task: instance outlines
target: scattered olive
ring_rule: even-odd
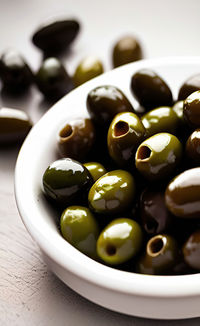
[[[187,141],[186,146],[186,152],[189,158],[197,164],[200,164],[200,129],[196,129],[190,136]]]
[[[189,125],[190,126],[196,128],[196,127],[200,127],[200,91],[196,91],[187,97],[184,102],[183,113],[184,118]]]
[[[93,78],[98,76],[104,72],[104,70],[103,65],[99,59],[93,56],[89,56],[89,57],[84,58],[79,64],[76,69],[73,77],[74,85],[77,86],[78,86],[92,79]]]

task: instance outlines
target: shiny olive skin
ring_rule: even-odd
[[[182,100],[175,102],[173,106],[172,105],[172,109],[176,114],[179,119],[179,123],[184,123],[183,111],[184,101]]]
[[[83,160],[87,154],[91,149],[94,143],[95,139],[95,130],[91,119],[85,118],[78,118],[73,120],[65,124],[63,128],[59,132],[57,138],[57,143],[60,154],[64,157],[69,157],[78,160]]]
[[[62,236],[72,245],[79,250],[85,254],[91,257],[96,258],[96,244],[99,233],[99,228],[96,219],[88,208],[81,206],[68,206],[63,212],[61,216],[60,223],[60,227]]]
[[[187,97],[184,102],[183,113],[184,118],[188,125],[194,128],[196,128],[200,127],[200,91],[196,91]]]
[[[101,177],[107,173],[107,172],[104,166],[101,164],[97,162],[89,162],[82,164],[87,168],[91,175],[95,183],[100,177]]]
[[[178,98],[178,100],[184,100],[191,94],[196,91],[200,90],[200,74],[198,74],[188,78],[181,87],[179,91]]]
[[[168,132],[173,134],[176,133],[177,128],[179,124],[179,119],[176,114],[171,107],[158,107],[148,112],[144,115],[142,116],[141,120],[146,130],[146,134],[148,138],[149,137],[157,133],[162,132]]]
[[[138,253],[142,246],[143,236],[141,228],[137,222],[128,218],[120,218],[114,220],[109,224],[106,227],[101,233],[98,239],[97,244],[97,253],[100,258],[107,264],[111,265],[115,265],[123,263],[133,257]]]
[[[48,198],[52,200],[59,205],[64,206],[71,204],[75,202],[77,204],[81,203],[83,196],[88,193],[88,191],[93,181],[91,176],[88,170],[80,163],[76,161],[69,158],[63,158],[51,163],[44,173],[43,176],[43,188],[44,192]]]
[[[45,23],[36,30],[32,37],[33,44],[43,51],[46,55],[58,54],[69,47],[72,42],[76,37],[80,29],[80,23],[76,20],[56,20],[50,21]]]
[[[77,67],[74,74],[73,79],[75,87],[79,86],[84,83],[102,74],[104,71],[103,65],[101,61],[97,58],[93,56],[88,56],[81,61]]]
[[[137,72],[132,76],[131,83],[131,89],[133,94],[140,104],[146,108],[149,109],[155,108],[161,106],[171,106],[173,102],[172,94],[169,87],[162,78],[153,71],[148,69],[142,69]]]
[[[124,94],[119,89],[114,86],[107,85],[105,86],[101,86],[97,87],[90,91],[87,97],[87,109],[92,119],[96,124],[104,127],[109,125],[116,114],[122,112],[133,112],[134,110],[131,104]]]
[[[165,201],[168,208],[171,213],[178,217],[187,219],[194,218],[200,218],[200,168],[194,168],[185,171],[174,178],[168,185],[166,189],[165,196]]]
[[[141,46],[139,42],[135,37],[131,36],[126,36],[122,38],[114,45],[112,56],[113,66],[116,67],[133,62],[142,59],[143,55],[142,54],[142,50]]]
[[[153,235],[161,233],[166,232],[169,230],[172,225],[172,216],[170,212],[168,210],[165,204],[165,195],[163,190],[150,187],[144,190],[141,195],[140,200],[140,210],[141,222],[146,233],[150,235]]]
[[[159,275],[163,275],[170,274],[176,264],[179,254],[178,246],[176,240],[172,236],[164,234],[159,234],[151,238],[147,243],[145,254],[142,256],[137,265],[137,272],[144,274]]]
[[[52,57],[50,58],[49,58],[44,61],[36,74],[36,83],[39,89],[46,98],[52,100],[57,100],[64,96],[66,94],[73,88],[73,84],[71,79],[61,62],[57,59],[53,57]]]
[[[144,127],[141,121],[135,113],[129,112],[124,112],[122,113],[118,113],[112,121],[109,128],[108,133],[107,139],[109,155],[119,166],[125,166],[135,154],[135,152],[138,146],[143,140],[146,132]]]
[[[27,63],[26,63],[24,58],[15,50],[8,50],[1,56],[0,63],[0,75],[3,86],[3,89],[9,92],[17,94],[26,91],[33,81],[33,75],[31,70]]]
[[[120,213],[127,209],[130,206],[134,199],[135,193],[135,182],[133,176],[129,172],[122,170],[115,170],[105,174],[94,183],[89,192],[88,199],[91,210],[97,213],[110,215]]]
[[[181,159],[182,153],[182,146],[179,140],[174,135],[167,133],[159,133],[145,140],[138,148],[136,154],[136,167],[143,176],[150,180],[159,180],[168,177],[174,170],[179,163]]]
[[[193,233],[192,233],[185,243],[183,247],[183,252],[184,260],[186,263],[186,264],[195,269],[200,270],[200,230],[197,230]]]
[[[8,108],[1,108],[0,111],[0,144],[2,144],[15,143],[24,139],[28,133],[32,126],[32,122],[30,120],[28,116],[24,111]]]
[[[186,146],[186,153],[189,158],[197,164],[200,164],[200,129],[196,129],[190,136],[187,141]]]

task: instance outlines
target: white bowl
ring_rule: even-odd
[[[89,91],[97,86],[108,84],[117,86],[124,92],[132,103],[136,104],[130,92],[130,80],[133,73],[142,68],[151,68],[161,75],[167,82],[173,91],[174,97],[176,99],[179,87],[189,76],[200,73],[200,57],[172,57],[166,58],[144,60],[118,68],[88,82],[70,93],[53,106],[31,130],[22,147],[17,161],[15,175],[15,190],[17,205],[24,224],[41,249],[45,260],[53,272],[65,283],[78,293],[90,300],[100,305],[116,311],[132,315],[152,318],[171,319],[188,318],[200,316],[200,274],[181,276],[157,276],[143,275],[116,270],[96,262],[81,253],[64,240],[57,229],[53,211],[44,199],[41,190],[41,182],[43,173],[49,164],[57,158],[55,151],[56,145],[56,133],[64,123],[75,117],[88,116],[86,108],[86,98]]]

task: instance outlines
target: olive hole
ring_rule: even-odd
[[[107,245],[106,250],[107,254],[110,256],[112,256],[116,254],[116,247],[112,245]]]
[[[161,252],[162,248],[163,250],[164,243],[162,239],[163,238],[153,238],[152,241],[149,242],[149,253],[153,255],[155,255]]]
[[[149,158],[151,154],[151,149],[148,148],[150,147],[145,146],[141,146],[138,151],[137,158],[141,160],[144,160]]]
[[[68,125],[64,125],[66,126],[61,130],[59,135],[60,135],[61,138],[65,138],[69,137],[72,133],[73,131],[71,126],[67,124]]]
[[[124,135],[128,132],[129,128],[129,127],[128,123],[123,121],[120,121],[116,123],[114,127],[114,136],[117,137]]]

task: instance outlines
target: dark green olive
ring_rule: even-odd
[[[26,63],[24,59],[17,51],[13,50],[7,50],[2,56],[0,60],[0,76],[2,81],[3,87],[3,89],[9,92],[15,93],[16,94],[24,92],[30,86],[33,81],[33,75],[31,70],[27,63]]]
[[[187,79],[181,87],[179,91],[178,98],[180,100],[184,100],[191,94],[196,91],[200,90],[200,74],[197,74]]]
[[[181,159],[182,153],[182,146],[179,140],[175,136],[168,133],[159,133],[145,140],[138,148],[136,154],[136,167],[140,172],[142,174],[148,179],[153,180],[159,180],[163,178],[167,177],[173,172],[175,168],[179,163]]]
[[[100,258],[106,263],[111,265],[115,265],[120,264],[125,262],[136,255],[139,251],[141,249],[143,238],[141,227],[139,225],[136,221],[126,218],[120,218],[114,220],[103,230],[98,239],[97,244],[97,253]]]
[[[146,130],[146,134],[148,138],[149,137],[157,133],[162,132],[168,132],[174,134],[176,131],[179,124],[179,119],[174,111],[171,107],[158,107],[148,112],[144,115],[142,116],[141,120]]]
[[[53,200],[57,204],[66,206],[75,202],[78,204],[81,203],[82,199],[85,194],[87,195],[89,189],[92,183],[92,178],[88,170],[80,163],[76,161],[69,158],[63,158],[52,163],[46,170],[43,176],[43,186],[44,192],[48,198]]]
[[[134,199],[135,193],[135,184],[133,176],[129,172],[122,170],[116,170],[107,173],[100,178],[94,183],[89,192],[88,201],[89,199],[89,205],[92,210],[97,213],[107,214],[111,214],[120,213],[127,209],[130,206]]]
[[[187,141],[186,146],[186,152],[188,157],[197,164],[200,164],[200,129],[196,129],[190,136]]]
[[[57,20],[55,21],[51,21],[47,22],[38,28],[35,32],[32,37],[32,41],[34,44],[36,46],[43,51],[48,55],[52,55],[58,54],[64,50],[68,48],[79,32],[80,26],[79,22],[75,20]]]
[[[56,100],[60,99],[62,97],[70,91],[73,87],[72,81],[70,77],[61,62],[57,59],[52,57],[45,60],[42,64],[36,75],[36,83],[39,89],[47,99]]]
[[[198,230],[193,233],[190,236],[185,243],[183,249],[183,253],[185,262],[191,267],[195,269],[200,270],[200,230]]]
[[[101,61],[97,58],[93,56],[89,56],[85,58],[79,63],[79,64],[76,69],[73,77],[74,85],[77,86],[78,86],[98,76],[104,72],[104,69],[102,64]]]
[[[171,236],[164,234],[160,234],[153,237],[147,242],[146,251],[144,255],[138,263],[137,267],[137,271],[142,274],[161,275],[169,274],[172,270],[176,264],[179,253],[178,246],[176,240]]]
[[[161,106],[171,106],[173,102],[172,94],[170,89],[163,79],[153,71],[148,69],[142,69],[133,75],[131,81],[131,89],[133,93],[133,94],[141,105],[148,109],[150,109]]]
[[[101,177],[107,173],[107,172],[103,165],[97,162],[90,162],[82,164],[87,168],[91,175],[95,183],[100,177]]]
[[[143,55],[142,54],[142,50],[141,46],[139,42],[135,37],[131,36],[127,36],[122,38],[115,44],[113,51],[112,59],[113,63],[113,66],[116,67],[133,62],[142,59]]]
[[[89,209],[85,207],[81,206],[71,206],[63,211],[60,221],[60,225],[62,236],[72,245],[85,254],[95,259],[97,255],[96,252],[96,244],[99,233],[99,228],[95,218]]]
[[[192,168],[194,169],[187,170],[177,176],[171,181],[167,187],[165,194],[165,201],[168,208],[171,213],[178,217],[185,218],[200,218],[200,168]]]
[[[63,157],[69,157],[74,159],[81,160],[85,157],[90,150],[94,142],[95,138],[95,130],[93,124],[91,120],[87,118],[77,118],[65,124],[63,128],[59,132],[57,139],[58,148],[60,153]]]
[[[145,129],[141,121],[135,113],[129,112],[124,112],[122,113],[118,113],[115,117],[111,123],[109,128],[107,141],[108,143],[108,148],[109,154],[114,161],[120,166],[124,166],[135,156],[135,152],[139,144],[143,141],[145,133]]]
[[[8,108],[1,108],[0,111],[0,144],[14,143],[23,140],[28,133],[32,126],[32,123],[27,115],[24,111]]]
[[[120,112],[133,112],[134,110],[131,104],[124,94],[119,89],[114,86],[100,86],[90,91],[87,97],[87,109],[91,117],[97,125],[100,125],[104,127],[109,125],[116,114]]]
[[[142,192],[140,199],[140,212],[141,220],[143,227],[148,234],[153,235],[165,232],[169,230],[172,224],[172,216],[168,210],[165,204],[165,196],[163,191],[159,189],[156,189],[152,187],[149,187]]]
[[[196,91],[187,97],[184,102],[183,113],[184,118],[188,125],[195,128],[200,127],[200,91]]]

